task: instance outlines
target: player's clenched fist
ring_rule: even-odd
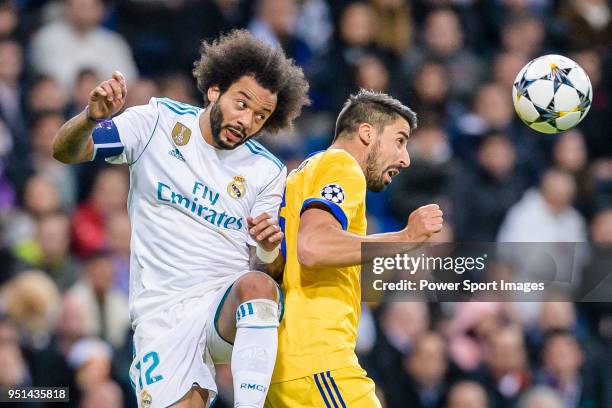
[[[408,242],[422,242],[430,238],[435,233],[441,231],[443,224],[443,213],[437,204],[428,204],[417,209],[410,214],[407,226],[403,231],[404,232]]]
[[[247,221],[250,235],[258,244],[262,248],[267,251],[272,251],[278,246],[283,239],[284,235],[280,228],[278,220],[273,218],[265,212],[256,217],[247,217]]]
[[[114,71],[112,78],[101,83],[91,91],[89,98],[89,118],[95,120],[107,119],[118,113],[123,107],[125,103],[127,92],[126,82],[124,76],[118,71]]]

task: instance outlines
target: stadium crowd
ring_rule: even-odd
[[[608,0],[113,0],[0,0],[0,386],[71,386],[70,406],[110,408],[135,405],[128,375],[132,352],[128,305],[130,227],[126,206],[129,181],[128,168],[96,162],[67,167],[52,159],[52,140],[63,121],[85,108],[90,90],[118,68],[128,80],[128,106],[145,104],[155,95],[201,106],[191,71],[201,39],[210,39],[231,27],[246,27],[258,37],[282,48],[304,68],[310,83],[312,103],[291,132],[261,139],[292,170],[309,154],[330,144],[335,116],[348,95],[361,87],[391,93],[413,108],[419,116],[419,127],[409,140],[412,163],[384,193],[368,195],[369,232],[401,229],[413,209],[435,201],[444,209],[447,226],[435,239],[440,242],[592,242],[603,246],[612,244],[612,11]],[[573,302],[570,298],[533,304],[483,302],[461,303],[394,302],[363,305],[357,352],[387,408],[612,408],[612,303]],[[576,129],[557,135],[535,134],[514,115],[510,91],[517,71],[532,58],[548,53],[566,54],[585,68],[593,85],[593,103],[589,115]],[[231,379],[228,367],[217,367],[221,406],[231,406]],[[585,264],[583,274],[610,262],[596,256]]]

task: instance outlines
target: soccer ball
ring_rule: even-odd
[[[531,61],[518,73],[513,86],[513,101],[516,112],[523,122],[536,131],[550,134],[565,131],[577,125],[587,114],[591,105],[592,97],[592,88],[589,78],[581,67],[571,59],[560,55],[545,55]]]

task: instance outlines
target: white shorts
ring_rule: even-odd
[[[216,329],[216,322],[223,303],[235,280],[214,291],[180,301],[154,317],[140,322],[135,329],[134,338],[134,359],[130,368],[130,378],[136,393],[139,407],[146,408],[167,407],[177,402],[187,394],[194,385],[209,390],[208,407],[216,397],[217,391],[214,378],[215,374],[214,364],[229,363],[231,359],[232,345],[221,338]]]

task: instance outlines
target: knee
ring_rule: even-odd
[[[248,272],[237,280],[235,284],[235,292],[238,299],[239,303],[254,299],[267,299],[277,301],[277,292],[278,292],[276,284],[269,276],[261,272]]]

